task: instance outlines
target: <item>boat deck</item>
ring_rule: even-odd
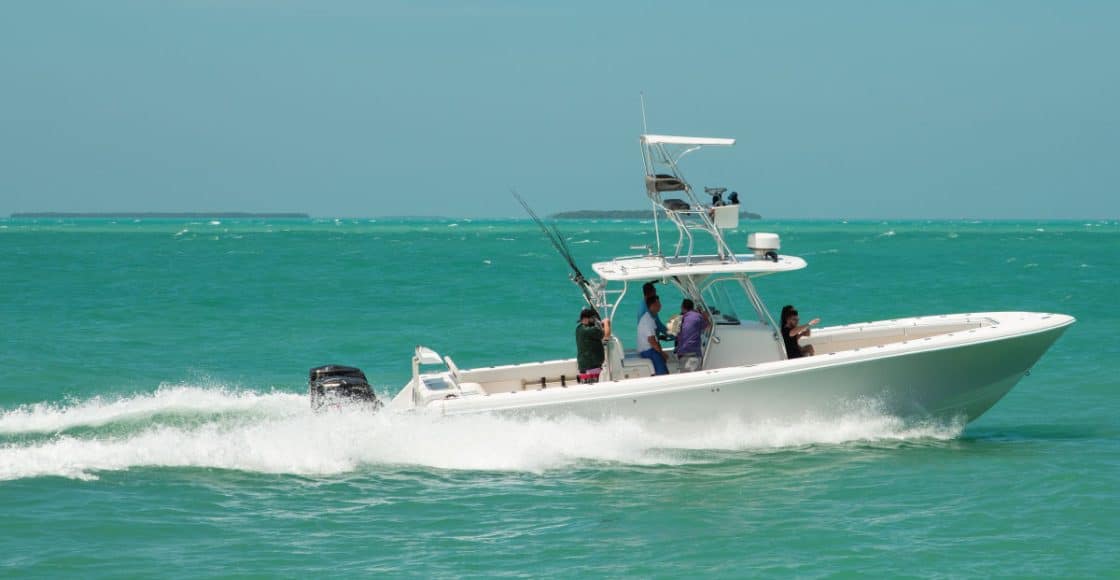
[[[982,340],[983,336],[977,334],[984,329],[994,329],[1002,324],[1015,325],[1016,318],[1044,316],[1033,313],[987,313],[932,316],[859,323],[814,329],[812,336],[801,342],[815,346],[817,358],[851,351],[857,352],[869,349],[884,350],[893,345],[902,346],[927,342],[938,336],[947,339],[960,339],[962,334],[967,336],[961,340]],[[455,396],[475,396],[552,389],[584,388],[594,386],[578,383],[576,358],[570,358],[519,364],[456,370],[452,382],[459,386]],[[630,350],[621,362],[621,369],[613,382],[623,382],[652,376],[652,365]],[[671,375],[678,375],[676,358],[670,355],[669,366]],[[745,363],[740,366],[754,366],[761,363]],[[740,365],[722,365],[722,369]]]

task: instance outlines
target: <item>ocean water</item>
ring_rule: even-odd
[[[1120,347],[1114,333],[1120,326],[1120,225],[1116,222],[749,222],[751,229],[781,233],[784,253],[806,257],[809,269],[759,280],[759,289],[774,313],[788,302],[828,325],[923,314],[997,310],[1056,311],[1080,319],[1006,398],[972,425],[900,421],[868,405],[838,419],[759,424],[711,421],[682,436],[625,420],[397,417],[359,413],[311,414],[305,397],[307,368],[331,362],[360,366],[382,394],[393,394],[408,380],[411,351],[419,343],[453,356],[461,368],[569,356],[580,299],[562,262],[532,224],[523,220],[292,220],[0,220],[0,575],[118,577],[227,575],[544,576],[1115,576],[1120,568]],[[581,265],[620,254],[650,239],[652,223],[635,221],[576,221],[559,223]],[[733,245],[743,246],[746,230],[732,234]]]

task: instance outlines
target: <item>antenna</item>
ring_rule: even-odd
[[[659,225],[658,212],[655,204],[652,210],[652,219],[655,231],[655,237],[657,240],[657,251],[660,256],[661,252],[661,245]],[[647,135],[648,133],[644,96],[644,91],[639,91],[640,99],[642,119],[642,135]],[[650,153],[643,144],[643,173],[647,173],[652,166],[649,157]],[[650,197],[653,202],[652,194],[647,193]]]
[[[642,116],[642,133],[647,135],[648,130],[646,118],[646,114],[644,98],[644,92],[640,91],[641,112]]]

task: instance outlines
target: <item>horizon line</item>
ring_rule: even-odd
[[[99,219],[122,218],[175,219],[183,218],[272,219],[313,220],[318,219],[352,219],[463,220],[500,220],[531,221],[528,216],[456,216],[422,215],[351,215],[311,214],[303,212],[246,212],[242,211],[188,212],[166,212],[162,211],[140,212],[52,212],[13,212],[5,218],[10,220],[27,219]],[[938,217],[891,216],[869,217],[777,216],[744,220],[750,222],[781,221],[890,221],[957,221],[961,220],[1012,221],[1032,220],[1039,221],[1120,221],[1120,218],[1090,217],[1046,217],[1030,216],[988,217],[976,216]],[[572,218],[549,215],[550,219],[570,221],[597,220],[642,221],[651,217],[578,217]],[[572,211],[600,211],[596,210],[566,210],[557,214]],[[606,211],[645,211],[641,210],[601,210]]]

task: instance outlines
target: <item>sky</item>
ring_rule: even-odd
[[[0,4],[0,215],[30,211],[228,211],[303,212],[326,217],[428,216],[522,217],[508,190],[515,188],[541,213],[580,209],[646,208],[638,137],[642,130],[639,95],[645,93],[649,132],[737,138],[735,148],[702,150],[685,158],[684,170],[695,186],[725,186],[740,192],[748,209],[769,217],[840,219],[1120,219],[1120,1],[629,2],[169,0],[7,1]]]

